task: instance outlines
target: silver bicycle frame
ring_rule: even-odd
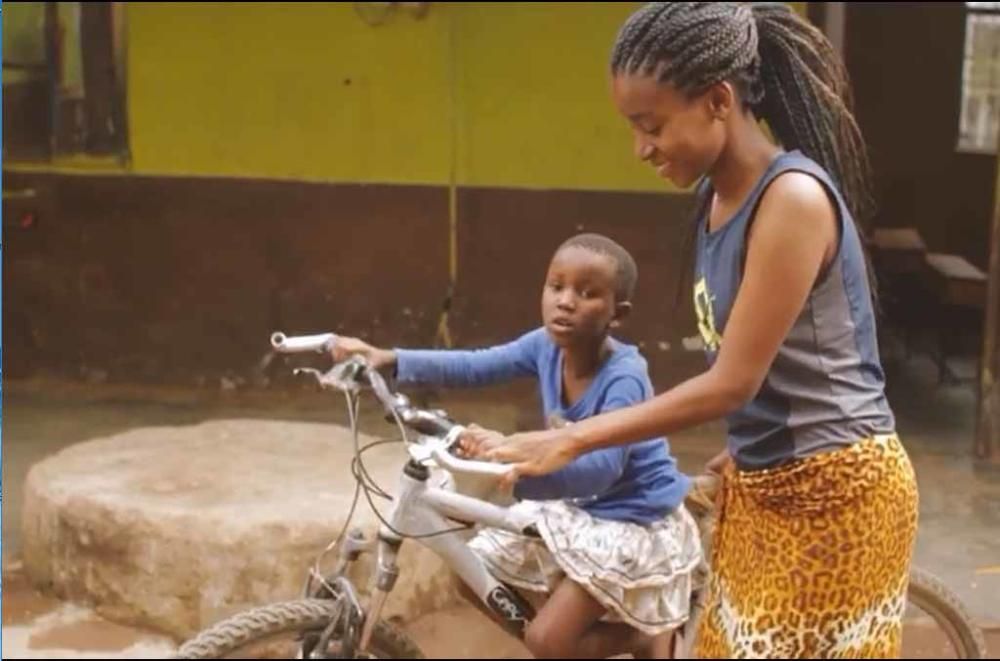
[[[431,485],[429,470],[411,461],[400,476],[393,507],[388,519],[389,526],[381,525],[377,542],[375,589],[360,642],[360,649],[365,650],[382,605],[394,585],[398,570],[396,560],[402,540],[411,536],[438,555],[485,604],[502,619],[513,632],[521,636],[535,613],[520,595],[495,578],[455,530],[457,522],[480,524],[522,535],[531,534],[533,520],[519,515],[516,510]]]

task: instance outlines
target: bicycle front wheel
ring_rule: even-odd
[[[252,658],[257,659],[289,659],[300,658],[303,642],[308,636],[316,640],[336,615],[336,601],[327,599],[303,599],[268,605],[238,614],[224,620],[201,632],[180,647],[177,658],[202,659]],[[420,659],[424,657],[417,645],[402,631],[390,623],[380,619],[375,627],[368,651],[364,658],[387,659]],[[342,658],[338,639],[333,638],[327,650],[314,650],[309,658]]]

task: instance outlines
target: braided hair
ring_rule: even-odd
[[[678,90],[695,97],[721,81],[731,82],[744,106],[765,122],[785,149],[798,149],[822,166],[835,179],[860,230],[874,213],[870,166],[863,137],[852,113],[853,99],[845,66],[825,35],[782,3],[683,2],[652,2],[637,10],[621,28],[611,55],[612,75],[653,75],[660,82],[673,84]],[[874,281],[869,263],[869,277],[874,292]]]

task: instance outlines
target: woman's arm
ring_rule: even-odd
[[[838,243],[837,215],[822,185],[809,175],[791,172],[778,177],[764,194],[749,236],[744,276],[727,323],[717,359],[709,370],[642,404],[585,420],[568,428],[514,435],[487,455],[496,460],[517,463],[510,479],[523,475],[542,475],[558,469],[578,455],[600,448],[668,434],[725,416],[745,405],[758,392],[780,347],[802,309],[823,265],[832,258]]]

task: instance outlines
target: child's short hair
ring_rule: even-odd
[[[615,292],[616,302],[629,302],[633,297],[638,275],[636,262],[628,251],[619,244],[606,236],[594,233],[584,233],[572,237],[559,246],[556,252],[571,247],[579,247],[599,255],[607,256],[615,262]]]

